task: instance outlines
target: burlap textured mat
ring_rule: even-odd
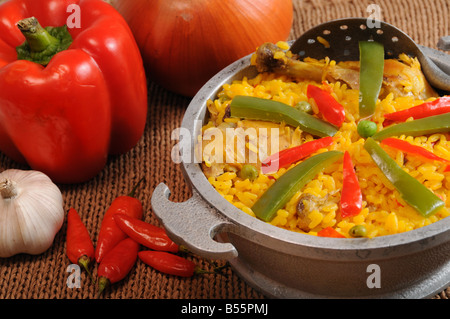
[[[180,125],[185,110],[191,100],[171,93],[153,83],[149,83],[149,108],[147,126],[144,134],[138,145],[131,151],[124,155],[110,158],[106,167],[95,179],[81,185],[61,186],[64,197],[66,211],[72,206],[78,210],[91,234],[92,238],[96,239],[102,217],[106,209],[115,197],[127,193],[138,180],[145,176],[145,183],[141,185],[137,195],[144,205],[146,221],[157,224],[150,203],[152,191],[159,182],[167,183],[172,192],[174,201],[186,201],[190,196],[190,191],[183,178],[180,168],[172,162],[170,152],[176,141],[171,141],[171,132]],[[378,4],[381,9],[382,20],[397,26],[406,32],[420,44],[435,48],[439,37],[450,34],[450,0],[294,0],[295,14],[290,39],[294,39],[308,29],[315,25],[332,19],[356,16],[368,17],[367,6],[372,3]],[[66,281],[69,274],[66,269],[70,263],[65,254],[65,233],[66,223],[56,237],[53,246],[46,252],[38,256],[19,255],[6,259],[0,259],[0,299],[25,299],[46,298],[69,299],[95,298],[97,290],[88,280],[83,271],[81,288],[68,288]],[[226,276],[204,275],[186,279],[164,275],[137,261],[135,267],[126,279],[116,284],[104,294],[104,298],[143,299],[159,298],[163,299],[174,298],[210,299],[221,298],[260,299],[265,297],[244,282],[229,269],[225,272]],[[1,170],[19,166],[4,157],[0,156]],[[435,296],[440,299],[448,299],[450,295],[450,287]],[[209,263],[201,258],[191,258],[202,267],[209,269]]]

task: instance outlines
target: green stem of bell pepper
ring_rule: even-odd
[[[371,156],[373,160],[379,168],[400,194],[405,202],[417,210],[422,216],[427,217],[431,216],[443,207],[444,203],[442,200],[416,179],[410,175],[399,166],[381,147],[374,139],[368,138],[365,142],[364,147]]]
[[[267,222],[271,221],[276,215],[277,211],[283,207],[294,195],[298,191],[320,172],[343,156],[343,153],[339,151],[327,151],[329,152],[320,153],[309,158],[287,171],[270,186],[255,203],[252,207],[252,209],[256,216],[260,219]]]
[[[26,39],[24,43],[16,48],[17,55],[19,60],[28,60],[46,66],[55,54],[68,48],[72,42],[72,38],[66,26],[58,27],[49,27],[43,28],[35,17],[32,17],[21,20],[16,24]]]
[[[377,133],[372,136],[373,139],[378,141],[382,140],[387,137],[404,135],[415,136],[445,132],[450,132],[450,113],[446,113],[442,114],[428,117],[401,123],[389,126],[386,128],[381,130]]]
[[[319,137],[334,136],[337,131],[337,128],[329,123],[281,102],[267,99],[248,96],[235,96],[230,104],[230,113],[232,117],[236,117],[249,119],[275,122],[279,123],[283,122],[294,127],[300,127],[303,131]]]
[[[384,46],[378,42],[370,41],[359,41],[360,59],[360,85],[359,92],[360,90],[359,103],[359,114],[362,119],[368,118],[374,114],[376,104],[381,88],[383,78],[384,66]]]

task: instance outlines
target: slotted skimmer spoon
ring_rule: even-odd
[[[435,49],[416,44],[407,34],[396,27],[383,21],[373,20],[369,20],[366,18],[345,18],[327,22],[319,25],[307,31],[292,44],[290,49],[293,53],[298,54],[300,59],[307,57],[322,59],[328,57],[338,62],[342,61],[359,60],[359,49],[358,42],[361,41],[373,40],[383,44],[385,49],[385,59],[396,58],[402,53],[418,58],[425,76],[430,84],[437,89],[450,92],[450,55]],[[440,39],[438,45],[439,49],[444,50],[450,50],[450,36],[445,36]]]

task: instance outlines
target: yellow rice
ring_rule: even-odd
[[[444,173],[446,164],[435,162],[426,162],[420,158],[408,155],[396,150],[385,148],[389,155],[406,171],[444,200],[446,206],[432,216],[425,218],[403,201],[401,197],[372,160],[370,156],[363,147],[364,141],[357,132],[359,90],[350,89],[344,84],[338,82],[330,84],[335,98],[344,106],[346,113],[346,120],[335,136],[335,142],[327,148],[319,151],[338,150],[350,152],[363,195],[363,209],[357,216],[340,219],[339,214],[339,191],[342,186],[342,160],[336,163],[318,175],[296,194],[292,198],[270,223],[275,226],[298,232],[305,233],[299,226],[299,218],[297,214],[297,207],[300,196],[306,192],[321,197],[330,194],[331,198],[338,196],[335,201],[331,201],[326,205],[309,213],[310,231],[306,234],[315,235],[323,228],[332,227],[346,237],[350,237],[347,232],[355,225],[365,225],[368,238],[400,233],[428,225],[449,216],[450,212],[450,173]],[[209,110],[214,113],[214,120],[206,124],[205,129],[222,123],[226,109],[234,95],[246,95],[275,100],[294,106],[301,101],[307,101],[306,88],[311,81],[294,82],[285,76],[263,73],[251,79],[247,78],[224,85],[216,100],[207,102]],[[270,178],[262,173],[255,181],[243,180],[234,172],[226,172],[217,177],[209,177],[209,181],[224,198],[247,214],[254,216],[251,206],[286,169],[281,169]],[[429,136],[412,137],[408,136],[397,136],[412,143],[423,147],[439,156],[450,160],[450,134],[434,134]],[[410,96],[394,98],[390,93],[386,98],[378,101],[376,112],[372,119],[381,129],[384,118],[383,114],[405,109],[420,104],[425,101],[417,100]],[[313,136],[294,128],[286,128],[280,123],[282,134],[291,134],[292,146],[311,140]],[[229,118],[224,121],[241,122],[237,119]],[[314,101],[309,101],[314,107]]]

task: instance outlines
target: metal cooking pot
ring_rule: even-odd
[[[200,167],[188,154],[194,154],[195,141],[207,117],[206,100],[215,98],[222,85],[246,76],[253,77],[257,72],[250,62],[250,55],[228,66],[209,81],[192,100],[185,113],[181,130],[191,133],[183,136],[178,145],[185,158],[181,163],[185,178],[192,187],[192,197],[185,202],[170,202],[170,191],[164,183],[157,186],[152,194],[152,209],[174,241],[185,246],[195,253],[206,258],[228,260],[237,274],[252,286],[270,298],[429,298],[450,285],[450,217],[425,227],[400,234],[386,236],[370,239],[364,238],[344,239],[324,238],[292,232],[271,225],[248,215],[231,204],[220,195],[207,180]]]

